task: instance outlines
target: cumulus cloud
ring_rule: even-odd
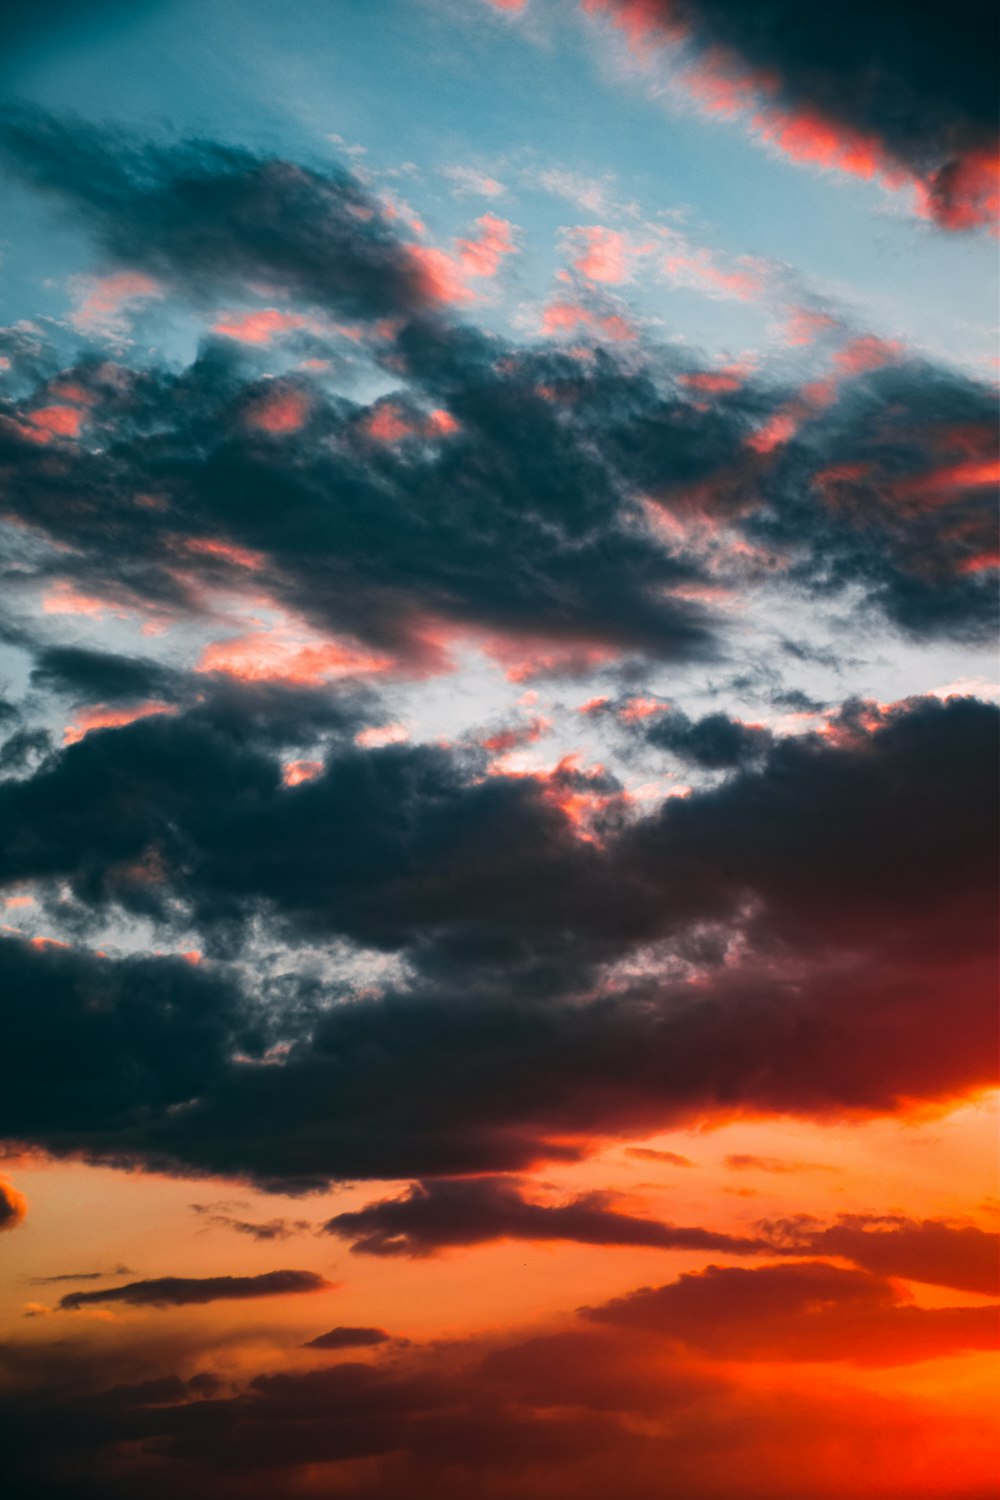
[[[177,898],[222,955],[241,926],[266,909],[293,938],[334,936],[405,955],[415,978],[348,1007],[257,1007],[224,964],[196,968],[178,958],[106,959],[79,951],[0,940],[5,992],[12,997],[3,1133],[56,1150],[179,1164],[292,1184],[355,1176],[408,1177],[518,1171],[530,1162],[587,1151],[592,1136],[740,1109],[811,1114],[894,1111],[906,1100],[949,1098],[990,1082],[996,1017],[993,1001],[994,864],[989,807],[995,792],[997,709],[970,699],[929,699],[846,715],[830,734],[775,741],[762,761],[734,771],[722,784],[623,821],[610,811],[597,839],[582,831],[544,776],[483,776],[482,751],[400,744],[337,751],[311,779],[286,786],[275,741],[206,703],[184,715],[148,717],[71,744],[32,777],[0,787],[7,841],[6,882],[59,876],[89,902],[167,913]],[[668,942],[683,968],[676,979],[656,970],[602,995],[605,967],[650,942]],[[739,963],[728,960],[712,924],[739,936]],[[107,998],[98,1012],[85,999],[95,983]],[[228,786],[232,798],[221,809],[211,787]]]

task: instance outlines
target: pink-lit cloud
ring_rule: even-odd
[[[282,772],[282,779],[284,784],[289,787],[294,787],[315,778],[321,774],[324,768],[322,761],[315,759],[297,759],[285,763]]]
[[[572,233],[581,247],[571,264],[588,280],[608,284],[619,284],[630,278],[634,253],[623,233],[604,226],[586,226],[574,229]]]
[[[416,413],[389,399],[375,404],[364,416],[359,424],[359,430],[367,439],[380,444],[393,444],[410,437],[435,438],[445,438],[453,435],[460,430],[460,423],[445,408],[435,408],[427,415]]]
[[[336,678],[385,672],[395,665],[391,658],[350,643],[319,639],[296,638],[283,631],[277,630],[271,632],[261,631],[209,644],[202,652],[195,669],[202,673],[219,673],[249,682],[277,681],[313,687]]]
[[[719,265],[711,251],[702,247],[691,246],[679,236],[675,236],[676,244],[669,246],[660,263],[660,269],[665,279],[675,287],[692,289],[710,297],[740,300],[751,300],[761,297],[765,289],[767,270],[764,264],[749,257],[741,257],[727,267]]]
[[[637,331],[622,315],[615,313],[599,313],[579,303],[564,299],[559,299],[549,304],[543,311],[541,329],[543,335],[550,336],[562,333],[573,333],[582,328],[588,330],[598,337],[614,342],[627,342],[637,339]]]
[[[179,539],[184,551],[197,557],[203,557],[245,570],[254,572],[261,571],[267,560],[265,554],[214,538],[200,537],[188,537]]]
[[[144,273],[133,271],[122,271],[105,276],[80,278],[74,280],[74,289],[78,295],[78,302],[69,320],[80,332],[108,336],[113,336],[124,332],[126,311],[133,305],[163,297],[164,290],[155,279]]]
[[[476,300],[478,295],[468,282],[488,280],[496,276],[505,258],[515,252],[514,227],[510,222],[488,212],[476,220],[476,235],[455,240],[453,251],[445,251],[438,247],[417,245],[409,248],[409,256],[416,266],[426,295],[434,301],[455,305],[467,304]]]
[[[237,341],[253,345],[266,345],[282,334],[301,330],[310,326],[310,322],[304,315],[268,308],[239,314],[225,314],[213,326],[213,332]]]
[[[279,388],[253,404],[247,415],[248,426],[275,436],[286,435],[299,430],[307,421],[310,410],[309,399],[303,391],[289,388]]]
[[[793,347],[808,345],[814,342],[817,337],[836,327],[836,319],[820,311],[802,307],[794,307],[789,310],[789,315],[783,331],[785,344]]]
[[[50,405],[37,409],[28,415],[28,420],[34,428],[50,437],[78,438],[80,434],[82,423],[82,416],[79,410],[67,405]]]
[[[389,745],[405,743],[410,739],[410,732],[406,725],[399,723],[391,723],[384,725],[371,727],[361,731],[355,735],[355,743],[361,747],[368,749],[381,748]]]

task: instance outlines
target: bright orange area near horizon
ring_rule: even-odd
[[[783,1345],[804,1309],[775,1308],[765,1343],[754,1351],[701,1348],[625,1326],[596,1344],[585,1311],[635,1291],[705,1274],[705,1266],[751,1271],[776,1264],[773,1257],[510,1239],[412,1257],[362,1255],[317,1230],[327,1216],[397,1195],[406,1183],[346,1184],[328,1194],[291,1198],[216,1180],[206,1182],[42,1160],[29,1154],[3,1163],[27,1200],[27,1218],[3,1243],[9,1291],[0,1336],[26,1351],[59,1335],[71,1362],[84,1351],[133,1376],[149,1362],[164,1360],[184,1376],[217,1376],[223,1392],[242,1390],[263,1371],[321,1371],[338,1358],[377,1365],[385,1347],[329,1352],[302,1347],[330,1328],[376,1328],[390,1333],[389,1365],[403,1378],[454,1371],[473,1388],[492,1365],[510,1377],[515,1403],[543,1402],[535,1418],[576,1408],[635,1409],[626,1426],[648,1440],[628,1457],[628,1481],[639,1492],[666,1472],[692,1496],[724,1496],[735,1464],[753,1463],[756,1483],[775,1496],[841,1496],[862,1484],[869,1495],[990,1494],[995,1479],[997,1350],[963,1346],[963,1337],[943,1328],[915,1348],[901,1344],[863,1307],[854,1343],[811,1358]],[[808,1214],[823,1223],[853,1215],[900,1215],[995,1233],[1000,1226],[997,1174],[998,1095],[988,1093],[920,1114],[840,1124],[747,1119],[637,1139],[598,1142],[578,1165],[554,1165],[520,1179],[526,1197],[550,1206],[598,1190],[631,1215],[744,1235],[756,1224]],[[153,1277],[260,1276],[280,1260],[310,1269],[328,1285],[308,1295],[164,1310],[103,1304],[65,1311],[57,1304],[65,1288]],[[939,1282],[892,1277],[893,1295],[917,1317],[943,1309],[980,1309],[996,1322],[995,1297],[949,1286],[949,1266],[942,1263]],[[616,1459],[600,1454],[546,1468],[531,1495],[596,1496],[610,1493]],[[322,1464],[301,1473],[288,1494],[327,1494],[335,1471]],[[229,1230],[233,1220],[287,1226],[275,1240],[260,1241]],[[50,1281],[72,1265],[87,1275],[104,1269],[106,1281]],[[500,1474],[483,1478],[483,1495],[504,1494]],[[824,1262],[844,1271],[851,1262],[835,1255]]]

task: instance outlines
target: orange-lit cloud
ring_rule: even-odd
[[[24,1222],[27,1214],[28,1205],[26,1197],[13,1186],[6,1178],[0,1177],[0,1232],[14,1229]]]
[[[322,773],[324,766],[322,761],[314,759],[300,759],[285,763],[282,773],[282,778],[285,785],[292,787],[313,779]]]
[[[163,714],[175,714],[179,711],[176,706],[161,702],[149,702],[129,707],[114,708],[107,705],[99,705],[80,711],[64,732],[64,744],[76,744],[92,731],[105,728],[122,727],[146,717]]]
[[[337,641],[299,641],[279,631],[254,633],[207,645],[197,662],[196,671],[204,673],[217,672],[246,681],[277,681],[314,686],[332,678],[388,671],[394,662],[388,657]]]

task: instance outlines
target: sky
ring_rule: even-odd
[[[995,1495],[1000,1184],[997,1155],[997,112],[993,7],[852,0],[825,9],[773,0],[51,0],[0,9],[0,1171],[0,1446],[13,1500],[653,1500],[987,1500]]]

